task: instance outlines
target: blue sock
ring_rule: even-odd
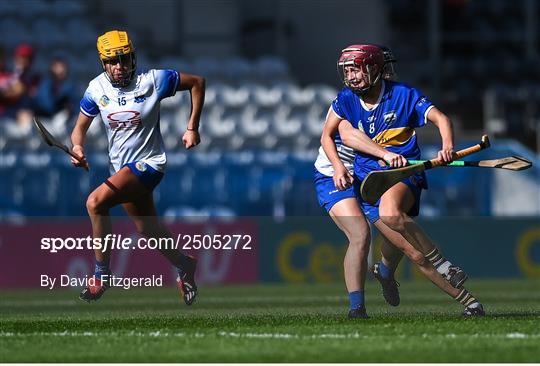
[[[94,275],[96,276],[94,277],[101,279],[101,276],[104,274],[108,274],[110,271],[109,265],[109,261],[105,261],[101,262],[96,260],[95,271]]]
[[[379,264],[379,270],[381,275],[384,279],[388,279],[392,277],[393,275],[393,274],[387,266],[381,261]]]
[[[361,307],[364,306],[364,290],[358,290],[349,293],[350,309],[356,309]]]

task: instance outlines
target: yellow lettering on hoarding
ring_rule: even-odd
[[[521,237],[518,242],[516,250],[516,256],[518,264],[523,273],[528,277],[540,277],[540,262],[536,263],[532,260],[530,252],[533,245],[540,245],[540,229],[535,228],[525,232]]]
[[[339,272],[340,262],[336,252],[339,249],[327,244],[323,244],[315,247],[310,257],[310,270],[316,282],[328,283],[337,280],[336,276]]]
[[[280,273],[285,280],[292,282],[305,282],[309,276],[305,270],[296,268],[292,265],[291,260],[293,251],[299,247],[309,246],[312,239],[310,234],[301,232],[299,233],[294,233],[286,237],[278,248],[278,266]]]

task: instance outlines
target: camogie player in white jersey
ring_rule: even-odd
[[[178,91],[188,90],[191,95],[192,108],[186,131],[182,139],[187,150],[200,143],[198,128],[205,97],[205,80],[200,76],[185,74],[172,70],[141,70],[137,68],[135,50],[127,32],[112,30],[97,38],[97,49],[104,72],[91,81],[80,103],[80,112],[71,136],[73,152],[83,158],[83,164],[71,159],[75,166],[86,166],[84,147],[86,133],[95,116],[100,115],[107,133],[111,176],[88,196],[86,207],[91,220],[93,238],[103,238],[112,233],[112,228],[109,210],[120,203],[134,222],[139,233],[147,237],[160,238],[171,238],[171,234],[158,218],[153,198],[153,191],[163,177],[166,165],[166,156],[159,127],[160,100],[174,95]],[[197,287],[195,283],[196,259],[171,248],[158,248],[161,252],[178,271],[177,283],[186,304],[191,305],[197,296]],[[93,282],[81,292],[80,299],[88,301],[98,300],[110,286],[108,279],[112,275],[109,267],[111,252],[95,249],[96,264]]]

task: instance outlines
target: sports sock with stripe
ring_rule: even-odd
[[[438,248],[434,248],[432,251],[425,256],[433,265],[436,269],[438,273],[442,275],[446,275],[452,263],[445,258],[443,257]]]
[[[459,294],[454,298],[463,305],[467,307],[472,307],[470,308],[478,307],[480,304],[476,298],[467,290],[466,289],[462,289]]]

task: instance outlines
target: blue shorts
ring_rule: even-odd
[[[136,162],[131,162],[124,165],[130,168],[130,169],[149,190],[153,191],[163,178],[164,173],[158,171],[142,161]]]
[[[420,187],[424,186],[425,182],[418,182],[419,176],[414,176],[403,180],[402,182],[407,185],[413,194],[415,201],[413,207],[406,214],[412,217],[415,217],[419,215],[420,204],[420,200],[422,188]],[[373,205],[366,202],[359,196],[359,200],[361,208],[364,213],[368,219],[370,223],[373,223],[380,219],[379,213],[379,209],[380,199]]]
[[[318,199],[320,206],[324,207],[328,213],[334,205],[340,201],[349,198],[357,198],[359,195],[359,186],[356,181],[352,186],[345,190],[341,191],[337,189],[333,181],[333,177],[326,176],[315,169],[314,177],[314,181]]]

